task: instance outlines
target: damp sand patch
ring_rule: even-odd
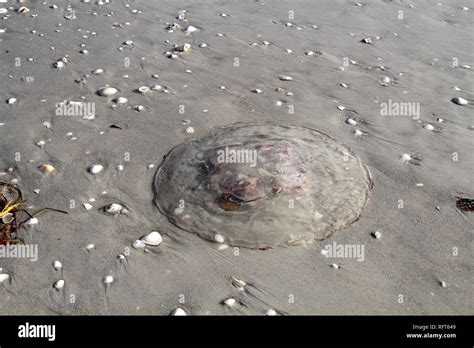
[[[259,249],[300,244],[304,241],[322,240],[357,220],[367,202],[372,183],[369,172],[353,151],[330,136],[309,128],[264,124],[237,124],[229,127],[219,128],[207,136],[175,147],[167,155],[157,171],[154,183],[156,207],[177,227],[196,234],[208,240],[235,246]]]

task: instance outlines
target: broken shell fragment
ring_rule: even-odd
[[[5,273],[1,273],[0,276],[0,283],[4,283],[3,282],[10,279],[10,275]]]
[[[426,124],[422,127],[425,129],[430,130],[428,131],[432,131],[434,130],[434,126],[430,124]]]
[[[17,101],[17,99],[12,97],[13,98],[9,98],[7,101],[8,104],[11,105],[15,104]]]
[[[124,97],[119,97],[114,101],[118,104],[124,104],[128,102],[128,99]]]
[[[158,246],[163,240],[162,236],[156,231],[154,231],[141,238],[141,242],[142,241],[146,244],[152,246]]]
[[[142,94],[146,94],[146,93],[150,92],[150,88],[146,86],[142,86],[138,88],[138,92]]]
[[[280,75],[279,78],[280,80],[285,81],[291,81],[294,79],[290,76],[284,75]]]
[[[186,316],[187,314],[183,309],[178,307],[179,308],[174,309],[171,313],[172,316]]]
[[[382,234],[378,231],[376,231],[372,233],[372,236],[376,239],[380,239],[382,236]]]
[[[113,276],[109,275],[108,275],[104,277],[103,280],[104,284],[111,284],[114,280]]]
[[[267,316],[273,316],[277,315],[277,312],[273,309],[269,309],[266,313]]]
[[[451,101],[456,104],[459,105],[467,105],[470,103],[465,99],[460,97],[456,97],[451,100]]]
[[[232,285],[240,290],[243,290],[246,285],[247,285],[246,282],[243,281],[235,277],[232,277],[231,280]]]
[[[99,164],[95,164],[95,165],[90,166],[88,170],[90,174],[94,174],[93,175],[100,173],[104,168],[103,166]]]
[[[146,244],[141,240],[136,240],[132,242],[132,247],[136,249],[141,249],[145,248]]]
[[[55,262],[54,260],[53,267],[54,269],[58,271],[61,269],[62,269],[63,266],[61,262],[57,260]]]
[[[233,298],[229,298],[225,300],[224,299],[224,304],[230,307],[236,306],[234,305],[238,302]]]

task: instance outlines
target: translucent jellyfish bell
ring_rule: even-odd
[[[368,171],[350,149],[327,135],[309,128],[271,125],[239,124],[216,130],[206,137],[175,147],[167,156],[159,168],[155,180],[155,203],[159,209],[174,224],[184,230],[195,233],[203,238],[214,241],[217,234],[222,236],[225,244],[250,248],[266,248],[281,245],[292,245],[314,239],[321,240],[357,220],[367,201],[372,182]]]

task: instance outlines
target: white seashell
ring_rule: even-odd
[[[95,245],[91,243],[92,244],[88,244],[86,247],[87,250],[89,251],[95,248]]]
[[[229,245],[225,244],[220,244],[217,249],[217,250],[221,251],[226,249],[230,246]]]
[[[116,203],[112,203],[105,206],[104,210],[107,214],[116,215],[122,213],[125,207],[123,205]]]
[[[305,55],[309,56],[313,56],[316,54],[312,51],[307,51],[306,50]]]
[[[288,27],[292,27],[294,25],[292,23],[288,22],[284,24],[286,25],[284,26]]]
[[[235,277],[232,277],[231,280],[232,285],[240,290],[243,290],[246,285],[247,285],[246,282],[243,281]]]
[[[471,66],[469,65],[462,65],[461,67],[465,69],[471,69]]]
[[[8,12],[8,9],[6,8],[0,8],[0,14],[3,14]]]
[[[371,44],[372,42],[371,38],[369,37],[365,38],[364,38],[360,41],[367,44]]]
[[[103,278],[103,282],[106,284],[111,284],[114,280],[113,276],[109,275],[108,275]]]
[[[278,101],[275,102],[276,107],[277,106],[281,106],[283,103],[283,102],[278,100]]]
[[[416,186],[418,187],[422,187],[425,185],[422,183],[416,183]]]
[[[441,118],[437,118],[437,122],[442,123],[445,121]]]
[[[355,120],[351,118],[347,118],[346,121],[347,124],[355,126],[356,124],[357,126],[357,121],[355,121]]]
[[[447,286],[446,282],[442,281],[440,281],[439,284],[441,287],[446,288]]]
[[[145,248],[145,244],[146,245],[142,240],[135,240],[134,242],[133,240],[132,247],[136,249],[141,249]]]
[[[55,288],[59,290],[63,288],[65,284],[65,281],[61,279],[61,280],[56,281],[54,285]]]
[[[84,54],[88,54],[89,52],[90,51],[83,49],[85,50],[81,50],[80,53]]]
[[[55,171],[56,170],[55,167],[49,164],[43,164],[38,167],[39,170],[44,173],[50,173]]]
[[[186,316],[187,314],[183,309],[178,307],[179,308],[174,309],[171,314],[173,316]]]
[[[229,16],[225,13],[221,13],[220,16],[222,17],[226,17]]]
[[[99,164],[95,164],[95,165],[90,166],[88,170],[90,174],[96,175],[97,174],[103,171],[104,167],[103,166]]]
[[[385,76],[385,77],[382,78],[382,82],[385,84],[389,84],[391,83],[391,79],[390,78]]]
[[[214,239],[217,243],[224,243],[225,239],[224,238],[221,234],[215,234]]]
[[[140,105],[136,105],[134,108],[135,110],[140,112],[141,111],[144,109],[144,106]]]
[[[195,132],[194,128],[190,126],[191,127],[187,127],[186,129],[186,133],[191,134],[193,134]]]
[[[128,40],[124,42],[124,45],[130,46],[134,44],[135,43],[131,40]]]
[[[35,189],[32,191],[36,194],[39,194],[40,192],[40,190],[39,189]]]
[[[119,171],[123,171],[124,170],[124,166],[122,165],[117,165],[116,169]]]
[[[344,83],[340,83],[340,86],[344,88],[347,88],[348,86],[348,85]]]
[[[146,86],[142,86],[138,88],[138,91],[143,94],[150,92],[150,88]]]
[[[294,79],[290,76],[284,75],[280,75],[279,78],[280,80],[285,81],[291,81]]]
[[[154,85],[150,88],[153,90],[160,91],[164,88],[160,85],[156,84],[157,85]]]
[[[103,74],[104,72],[104,70],[100,68],[97,69],[96,68],[93,72],[92,70],[92,74],[97,75]]]
[[[233,298],[228,298],[230,299],[226,299],[224,302],[224,304],[230,307],[232,307],[238,302]]]
[[[372,233],[372,236],[376,239],[380,239],[382,236],[382,234],[378,231],[376,231]]]
[[[355,129],[353,132],[355,136],[362,136],[363,134],[363,132],[358,129]]]
[[[266,313],[267,316],[273,316],[277,315],[277,312],[273,309],[269,309]]]
[[[339,105],[338,107],[337,105],[337,109],[342,111],[343,110],[347,109],[343,106]]]
[[[422,127],[425,129],[430,130],[428,131],[432,131],[434,130],[434,126],[430,124],[426,124]]]
[[[202,43],[198,46],[201,48],[205,48],[209,46],[205,43]]]
[[[460,97],[456,97],[452,99],[452,102],[458,105],[466,105],[470,103],[465,99]]]
[[[185,29],[185,33],[188,34],[190,34],[197,31],[199,30],[195,27],[193,26],[189,26]]]
[[[162,236],[157,231],[153,231],[147,235],[141,238],[141,239],[145,244],[153,246],[158,246],[163,240]]]
[[[15,104],[17,101],[17,99],[12,97],[13,98],[9,98],[7,101],[8,104],[11,105]]]
[[[93,206],[89,203],[83,203],[83,207],[87,210],[89,210],[93,208]]]
[[[120,254],[116,257],[120,260],[125,260],[126,259],[125,255],[121,254]]]
[[[57,260],[55,262],[54,260],[53,267],[54,269],[58,271],[62,269],[63,266],[61,262]]]
[[[112,87],[103,87],[99,89],[98,92],[101,96],[111,96],[117,93],[119,91],[116,88]]]
[[[177,59],[178,57],[179,56],[171,52],[166,52],[166,56],[171,59]]]
[[[405,153],[404,153],[400,159],[403,161],[401,162],[407,162],[411,160],[411,156],[409,154]]]
[[[25,223],[28,225],[34,225],[38,224],[39,220],[35,217],[28,219]]]
[[[252,92],[259,94],[260,94],[264,92],[262,90],[257,88],[258,89],[253,89]]]
[[[128,102],[128,99],[124,97],[119,97],[114,101],[118,104],[124,104]]]
[[[45,145],[47,143],[43,140],[39,140],[36,144],[37,146],[41,147]]]
[[[286,49],[287,54],[290,54],[294,52],[290,49]]]
[[[10,279],[10,275],[5,273],[1,273],[0,276],[0,283],[4,283],[3,282]]]
[[[341,268],[340,267],[339,265],[335,264],[331,264],[331,267],[337,269]]]

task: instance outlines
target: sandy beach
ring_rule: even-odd
[[[0,152],[0,181],[16,185],[23,192],[24,208],[31,213],[46,207],[68,212],[47,211],[19,227],[16,237],[37,257],[17,257],[0,252],[0,314],[27,314],[270,315],[391,314],[473,315],[474,213],[457,208],[456,197],[474,198],[473,178],[474,168],[473,2],[468,0],[436,1],[329,0],[313,1],[110,1],[32,1],[0,3]],[[319,131],[351,151],[367,169],[373,186],[359,191],[368,195],[345,228],[327,232],[328,237],[270,244],[254,242],[242,246],[228,239],[229,225],[213,223],[217,236],[214,241],[205,238],[213,214],[199,226],[204,233],[193,233],[172,222],[157,206],[156,176],[166,155],[174,148],[239,124],[286,125]],[[292,226],[275,212],[275,231],[293,237]],[[172,178],[165,185],[183,185]]]

